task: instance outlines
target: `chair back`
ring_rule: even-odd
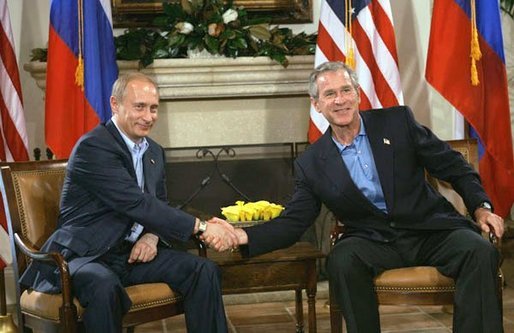
[[[40,161],[5,163],[1,165],[1,174],[0,185],[7,219],[11,245],[11,251],[13,258],[13,268],[17,279],[22,274],[27,266],[27,257],[17,250],[14,241],[15,233],[33,247],[39,250],[43,244],[54,231],[58,220],[60,197],[64,180],[67,160],[50,160],[48,161]]]
[[[463,201],[459,194],[455,191],[449,183],[437,179],[427,174],[427,179],[429,183],[451,203],[453,204],[457,211],[463,215],[467,215],[467,210]],[[451,148],[461,153],[466,161],[472,165],[474,169],[478,172],[478,148],[477,141],[473,139],[463,139],[461,140],[451,140],[446,142],[451,146]]]

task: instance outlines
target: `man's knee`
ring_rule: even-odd
[[[359,244],[361,240],[357,238],[349,238],[341,241],[337,243],[329,254],[326,261],[326,268],[329,274],[333,274],[342,273],[354,270],[356,270],[361,263],[357,255],[359,252]]]

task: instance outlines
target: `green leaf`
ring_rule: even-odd
[[[219,48],[219,41],[215,38],[212,37],[208,35],[206,35],[204,39],[206,47],[209,52],[213,54],[219,54],[218,50]]]
[[[252,36],[261,40],[268,40],[271,38],[271,34],[269,30],[269,24],[261,24],[257,25],[254,25],[249,27],[248,29],[250,33]]]

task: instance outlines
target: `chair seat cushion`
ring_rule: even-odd
[[[375,289],[377,292],[382,291],[396,291],[431,292],[454,291],[455,287],[454,280],[443,275],[434,267],[416,266],[418,267],[410,267],[387,270],[380,274],[375,279]]]
[[[171,289],[164,283],[150,283],[137,285],[127,287],[126,290],[132,302],[129,312],[136,312],[140,310],[159,306],[170,303],[176,303],[182,300],[182,296]],[[20,303],[22,312],[53,321],[59,321],[59,308],[62,303],[62,294],[48,294],[31,290],[23,292],[20,299]],[[74,299],[74,303],[77,308],[77,313],[80,321],[85,310],[79,304],[77,299]]]

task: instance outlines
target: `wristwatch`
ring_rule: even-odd
[[[490,203],[486,201],[482,202],[479,206],[479,208],[487,209],[488,210],[492,212],[492,207]]]
[[[200,220],[199,223],[198,230],[196,234],[198,236],[202,234],[206,231],[207,227],[207,222],[202,220]]]

